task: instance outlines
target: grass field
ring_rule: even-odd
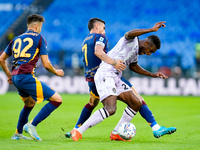
[[[43,141],[42,142],[30,141],[19,141],[11,140],[11,136],[14,134],[19,114],[23,105],[20,98],[17,93],[8,93],[4,95],[0,95],[0,149],[7,150],[11,149],[20,150],[31,149],[38,150],[56,150],[68,149],[73,150],[130,150],[128,149],[138,150],[200,150],[200,98],[189,96],[185,97],[159,96],[143,96],[150,109],[151,109],[156,119],[159,124],[167,127],[174,126],[178,128],[175,134],[163,136],[159,139],[154,138],[150,127],[138,113],[131,122],[136,126],[137,130],[136,135],[131,142],[114,141],[110,141],[109,136],[111,132],[119,120],[126,105],[118,101],[118,108],[115,115],[106,119],[101,123],[87,130],[83,135],[83,139],[79,141],[75,142],[64,137],[64,133],[71,130],[75,124],[83,107],[88,101],[90,95],[74,95],[62,94],[63,104],[44,121],[37,126],[37,131]],[[46,102],[39,104],[37,104],[31,113],[29,119],[30,120],[35,116],[40,109]],[[102,107],[102,104],[99,104],[97,109]],[[61,131],[62,127],[66,131]],[[26,133],[23,134],[28,136]]]

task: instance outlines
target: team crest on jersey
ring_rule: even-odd
[[[105,39],[102,37],[101,36],[99,40],[102,41]]]
[[[116,88],[114,88],[112,89],[113,93],[116,93]]]

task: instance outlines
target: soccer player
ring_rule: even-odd
[[[14,135],[10,138],[15,140],[26,139],[33,139],[39,141],[43,140],[38,136],[36,130],[36,126],[42,121],[48,117],[54,110],[60,106],[62,102],[62,98],[59,94],[44,83],[38,80],[34,75],[34,70],[39,57],[41,57],[42,63],[45,69],[54,74],[63,77],[64,73],[62,69],[55,69],[50,62],[48,57],[47,50],[47,46],[46,41],[42,35],[40,34],[44,20],[43,16],[35,14],[32,14],[27,17],[27,24],[28,30],[24,33],[18,36],[14,37],[12,41],[9,44],[0,57],[0,64],[2,68],[8,77],[8,81],[11,85],[13,83],[18,90],[18,92],[25,105],[24,106],[20,113],[16,131]],[[39,103],[43,102],[45,100],[49,101],[40,111],[34,118],[31,122],[28,122],[28,117],[30,113],[36,102]],[[14,59],[12,63],[13,67],[12,68],[12,74],[9,70],[6,64],[6,59],[11,56],[12,55]],[[22,134],[23,128],[32,138],[27,137]]]
[[[107,46],[108,40],[106,35],[105,34],[105,22],[102,20],[98,18],[93,18],[89,20],[88,24],[88,28],[90,32],[83,42],[82,47],[82,51],[84,58],[85,74],[86,80],[88,83],[89,88],[90,92],[90,98],[89,103],[86,104],[82,110],[81,114],[75,126],[75,128],[79,128],[90,116],[94,108],[98,105],[99,101],[99,97],[95,86],[94,80],[94,76],[102,60],[116,68],[119,71],[124,70],[126,67],[121,60],[114,60],[107,56],[106,54],[108,50]],[[64,135],[68,138],[72,137],[71,136],[70,132],[68,132]]]
[[[107,44],[107,38],[105,34],[105,22],[102,20],[97,18],[93,18],[89,20],[88,26],[90,33],[85,39],[82,45],[82,50],[84,58],[85,72],[86,81],[88,81],[88,85],[90,90],[90,98],[89,103],[86,104],[82,110],[81,114],[74,128],[78,128],[88,119],[91,114],[93,110],[97,105],[99,101],[99,96],[96,90],[95,84],[94,81],[94,76],[101,62],[101,58],[107,57],[105,53],[108,51]],[[142,97],[139,98],[141,99],[143,105],[139,111],[142,117],[149,123],[152,128],[155,137],[159,138],[159,136],[155,134],[158,133],[162,135],[164,135],[172,130],[171,128],[166,128],[161,132],[160,133],[159,129],[164,129],[159,126],[155,120],[155,119],[148,107],[142,98]],[[110,139],[113,140],[123,140],[118,134],[115,130],[111,132]],[[134,90],[132,86],[128,81],[123,78],[123,81],[128,85]],[[68,132],[64,135],[68,138],[72,137],[71,136],[70,132]],[[99,27],[101,24],[102,28]]]
[[[78,141],[82,136],[83,132],[85,132],[88,128],[93,126],[101,122],[106,118],[114,114],[116,110],[116,100],[118,99],[126,103],[128,106],[124,111],[123,115],[114,130],[115,131],[117,130],[119,125],[123,122],[130,122],[132,119],[141,108],[142,104],[141,97],[135,92],[121,79],[122,73],[116,69],[111,65],[103,61],[102,61],[96,73],[94,78],[97,90],[100,97],[100,101],[102,102],[104,107],[94,112],[94,114],[89,117],[85,123],[77,129],[73,129],[71,132],[71,136],[74,141]],[[117,44],[112,50],[107,53],[108,57],[114,59],[119,59],[124,61],[126,66],[129,66],[130,70],[140,74],[153,77],[157,77],[166,79],[168,77],[161,73],[152,73],[144,69],[137,64],[138,59],[138,55],[144,55],[142,54],[150,55],[156,52],[160,47],[160,41],[158,37],[154,35],[152,35],[143,40],[139,40],[138,36],[142,35],[146,33],[153,32],[157,31],[160,27],[165,27],[165,22],[158,22],[152,28],[148,29],[140,29],[132,30],[126,33],[125,36],[120,39]],[[171,127],[170,130],[165,130],[165,127],[161,127],[157,126],[158,137],[162,136],[163,129],[166,134],[175,132],[177,128]],[[154,134],[155,138],[157,136]]]

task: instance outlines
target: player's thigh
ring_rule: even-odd
[[[27,97],[31,96],[37,103],[41,103],[43,101],[48,99],[54,95],[55,93],[55,91],[49,87],[46,83],[40,81],[35,77],[31,74],[24,74],[20,75],[16,75],[12,78],[14,82],[14,84],[18,89],[18,91],[21,97]]]
[[[109,112],[109,115],[113,115],[116,111],[117,107],[117,96],[111,95],[107,97],[103,100],[102,101],[103,104],[105,109]]]
[[[109,72],[100,72],[97,71],[96,75],[95,73],[95,82],[98,93],[100,97],[100,101],[104,100],[106,98],[111,95],[116,96],[117,96],[117,92],[115,79],[116,75]]]
[[[62,99],[60,95],[56,92],[55,93],[55,94],[47,100],[49,100],[49,101],[62,102]]]
[[[132,89],[134,94],[138,96],[141,101],[144,101],[143,97],[138,94],[136,90],[132,87],[130,88]]]
[[[143,97],[139,95],[135,89],[134,89],[132,85],[128,80],[123,77],[121,77],[121,80],[129,86],[133,91],[140,99],[140,100],[144,101]]]
[[[24,104],[28,107],[34,107],[35,103],[36,103],[34,99],[30,96],[26,98],[28,99],[24,101]],[[26,99],[25,96],[24,99]]]
[[[136,94],[131,91],[129,91],[121,93],[118,97],[119,100],[125,103],[130,107],[135,109],[139,109],[137,108],[141,107],[142,103],[140,99]]]

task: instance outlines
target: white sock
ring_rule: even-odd
[[[160,125],[156,124],[152,127],[153,132],[154,131],[156,131],[160,129]]]
[[[128,106],[127,106],[124,111],[122,116],[120,120],[114,129],[114,131],[117,131],[119,127],[120,124],[126,122],[130,122],[136,114],[137,112],[133,110]]]
[[[77,130],[82,134],[84,132],[89,128],[101,122],[106,118],[109,117],[109,113],[108,112],[105,108],[102,108],[96,111],[89,117],[85,123],[80,126]]]

